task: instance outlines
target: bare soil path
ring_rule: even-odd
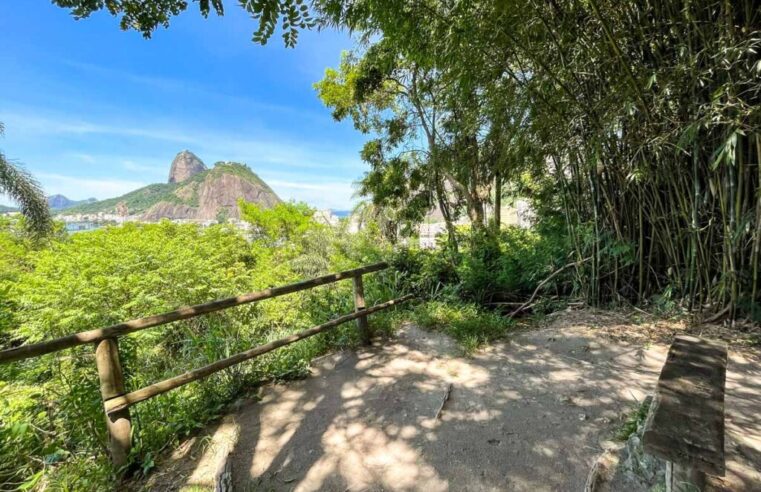
[[[605,449],[623,419],[654,388],[668,345],[630,337],[631,328],[613,318],[582,312],[559,314],[542,329],[520,333],[469,358],[460,357],[456,344],[444,336],[407,325],[395,339],[365,350],[334,354],[316,361],[312,376],[305,380],[262,388],[261,399],[242,400],[223,421],[178,449],[144,487],[156,490],[204,490],[213,487],[217,470],[229,459],[235,490],[332,491],[420,490],[425,491],[581,491],[593,460]],[[728,473],[718,490],[761,490],[761,362],[752,354],[731,352],[726,396]],[[451,391],[437,420],[436,415],[451,385]]]

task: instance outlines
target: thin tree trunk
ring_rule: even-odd
[[[499,233],[501,226],[501,214],[502,192],[502,179],[501,175],[498,170],[495,175],[495,188],[494,211],[494,224],[495,232]]]

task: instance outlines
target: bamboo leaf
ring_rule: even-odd
[[[729,136],[714,153],[713,158],[712,156],[711,170],[715,171],[723,161],[730,165],[734,166],[736,157],[735,152],[739,131],[733,131]]]

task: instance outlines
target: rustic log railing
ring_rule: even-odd
[[[363,342],[369,344],[370,337],[367,316],[411,299],[411,294],[367,308],[365,302],[362,276],[388,268],[388,263],[378,263],[372,265],[323,276],[304,281],[198,305],[184,307],[165,313],[133,320],[98,329],[86,331],[51,340],[0,351],[0,364],[36,357],[84,344],[96,343],[95,358],[110,440],[111,459],[116,467],[120,468],[127,464],[131,443],[131,423],[129,406],[206,377],[227,368],[303,339],[313,336],[355,319]],[[116,338],[137,331],[292,293],[339,281],[352,278],[354,285],[355,311],[324,323],[165,380],[130,392],[126,391]]]

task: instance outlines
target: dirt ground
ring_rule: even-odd
[[[470,357],[462,357],[454,341],[407,324],[395,338],[361,351],[332,354],[315,362],[312,376],[302,381],[263,387],[259,397],[239,401],[221,422],[181,446],[142,487],[154,490],[205,490],[213,487],[216,473],[228,461],[235,491],[358,491],[405,490],[442,491],[580,491],[597,456],[606,448],[625,418],[654,387],[667,350],[669,337],[685,328],[680,325],[632,324],[618,315],[581,311],[560,313],[548,319],[542,328],[521,332]],[[726,392],[727,476],[715,485],[717,490],[746,491],[761,490],[761,361],[751,350],[731,350]],[[701,334],[722,339],[721,328]]]

